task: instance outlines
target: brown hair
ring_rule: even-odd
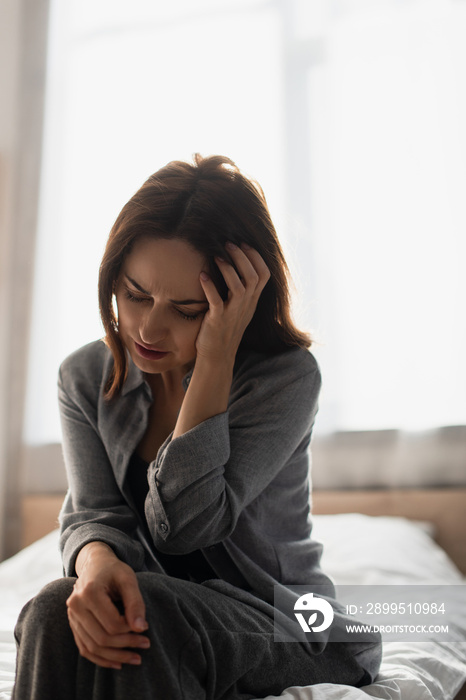
[[[255,313],[242,338],[238,351],[251,350],[269,353],[279,353],[290,347],[310,347],[311,337],[295,328],[290,312],[289,272],[262,190],[258,184],[244,176],[230,159],[222,156],[202,157],[196,153],[193,164],[174,160],[151,176],[122,209],[111,230],[100,268],[99,281],[99,303],[101,317],[105,331],[105,341],[113,354],[114,366],[106,388],[106,398],[111,399],[119,395],[127,373],[127,361],[125,349],[118,332],[118,326],[113,305],[114,288],[124,260],[137,240],[144,236],[166,239],[180,239],[190,244],[206,258],[209,272],[222,298],[226,299],[228,291],[224,279],[214,261],[216,255],[231,261],[224,247],[227,240],[240,245],[243,241],[258,251],[269,268],[271,276],[260,296]]]

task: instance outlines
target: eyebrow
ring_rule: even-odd
[[[203,300],[189,299],[190,298],[182,300],[169,299],[170,302],[177,305],[207,304],[208,304],[208,300]],[[127,274],[125,273],[126,277],[132,285],[142,293],[148,296],[152,295],[147,291]]]
[[[196,300],[192,299],[180,300],[169,299],[170,302],[175,304],[178,305],[184,305],[201,304],[205,304],[203,305],[210,303],[206,300]]]

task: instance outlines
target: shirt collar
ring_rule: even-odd
[[[143,372],[135,365],[128,353],[126,354],[128,371],[122,390],[123,397],[143,384],[147,384],[144,378]]]

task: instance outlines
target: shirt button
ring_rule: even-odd
[[[159,529],[162,531],[160,532],[166,533],[168,531],[168,527],[166,523],[162,522],[161,524],[160,522]]]

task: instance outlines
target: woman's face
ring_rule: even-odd
[[[120,336],[137,367],[147,374],[155,374],[177,370],[187,371],[195,360],[196,354],[195,344],[204,314],[208,309],[208,304],[199,279],[200,272],[207,269],[207,262],[201,254],[184,241],[159,239],[146,237],[139,240],[125,260],[117,282],[115,293],[118,311],[118,323]]]

